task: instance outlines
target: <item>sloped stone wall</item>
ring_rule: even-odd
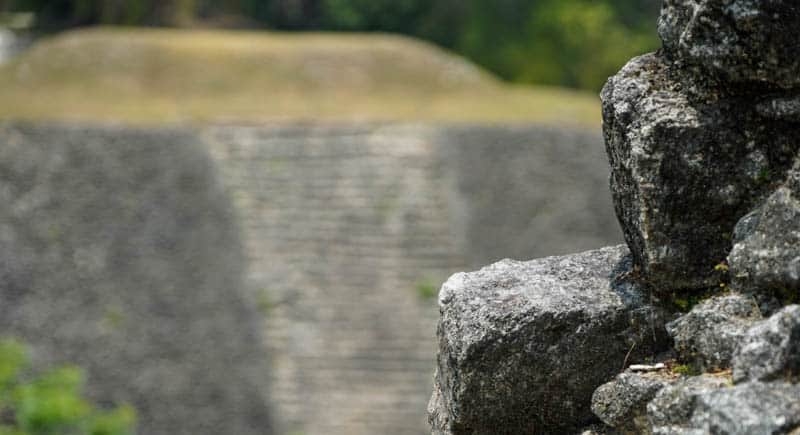
[[[33,364],[39,368],[74,363],[87,371],[87,394],[101,406],[128,402],[137,409],[139,433],[187,435],[227,433],[245,435],[269,433],[271,420],[266,382],[267,360],[261,342],[261,319],[243,285],[244,253],[236,218],[209,155],[191,132],[177,129],[148,130],[100,127],[21,125],[0,124],[0,336],[14,336],[30,346]]]
[[[205,130],[204,138],[217,161],[241,219],[250,263],[249,286],[262,296],[262,307],[266,312],[266,344],[273,359],[271,379],[275,400],[287,432],[314,434],[422,434],[428,430],[423,418],[432,381],[431,365],[435,357],[435,325],[438,314],[434,297],[424,294],[426,286],[436,289],[449,274],[505,256],[528,258],[599,246],[620,240],[607,194],[607,169],[598,135],[540,127],[492,127],[393,125],[387,126],[239,128],[223,127]]]
[[[280,434],[425,434],[425,408],[431,387],[436,349],[436,292],[447,275],[508,256],[523,259],[587,249],[621,241],[607,192],[607,167],[599,132],[572,132],[540,126],[491,127],[412,125],[296,125],[285,126],[146,129],[80,126],[3,126],[0,133],[6,163],[17,159],[43,174],[56,162],[63,179],[94,193],[99,204],[109,203],[138,209],[113,192],[149,192],[155,194],[150,215],[153,247],[167,251],[158,260],[142,257],[118,262],[127,268],[125,284],[135,289],[149,274],[164,273],[174,281],[170,300],[202,304],[204,312],[184,313],[178,304],[169,309],[194,319],[221,316],[227,295],[210,293],[215,287],[235,295],[241,278],[247,297],[228,302],[245,314],[207,325],[209,335],[227,337],[206,345],[219,354],[226,346],[266,348],[271,369],[263,369]],[[138,223],[107,219],[113,207],[85,207],[65,200],[61,204],[84,217],[88,240],[105,240],[103,234],[92,236],[91,222],[136,233]],[[195,180],[188,186],[211,186],[216,199],[206,207],[171,201],[180,190],[187,171]],[[93,287],[91,297],[103,302],[86,322],[113,323],[121,302]],[[198,231],[205,237],[180,238],[183,256],[169,255],[169,232],[190,230],[192,222],[204,222]],[[252,308],[239,307],[241,300],[256,305],[263,315],[263,338],[245,328]],[[159,323],[148,324],[152,299],[141,293],[139,323],[159,329]],[[41,278],[58,284],[60,271],[71,270],[66,262],[57,268],[42,269]],[[68,199],[70,183],[53,181],[49,188]],[[206,405],[216,398],[210,392],[196,408],[213,417]],[[81,160],[56,159],[67,148]],[[254,379],[251,369],[245,378],[237,377],[233,360],[229,379]],[[64,223],[56,207],[47,220]],[[3,308],[16,313],[13,299],[4,299]],[[210,382],[198,376],[181,385]],[[219,213],[227,217],[216,224],[208,217]],[[6,264],[13,265],[14,251],[8,247]],[[123,175],[136,168],[142,168],[130,181]],[[107,191],[94,187],[99,173]],[[104,276],[104,282],[114,283],[114,275]],[[12,152],[12,144],[26,153]]]

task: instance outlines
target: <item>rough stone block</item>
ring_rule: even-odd
[[[702,370],[730,368],[732,357],[749,327],[762,318],[754,298],[743,295],[733,294],[727,296],[713,297],[696,306],[687,314],[667,324],[666,328],[674,341],[674,347],[682,361],[691,362]]]
[[[733,286],[739,290],[773,296],[783,299],[796,299],[800,288],[800,163],[789,173],[788,181],[772,193],[763,204],[737,222],[734,233],[734,244],[728,258]]]
[[[689,434],[693,433],[688,426],[694,411],[696,400],[700,396],[727,386],[729,381],[723,377],[705,374],[682,379],[675,383],[660,390],[647,406],[647,414],[654,434],[668,435],[675,434]]]
[[[623,278],[632,266],[626,259],[627,249],[618,246],[561,257],[552,257],[526,262],[504,260],[475,272],[454,274],[443,286],[439,295],[440,321],[438,329],[439,345],[436,385],[429,407],[429,418],[435,434],[511,433],[515,434],[552,433],[580,427],[593,419],[590,402],[593,391],[621,369],[628,355],[631,361],[639,360],[662,348],[665,342],[663,313],[649,305],[645,293]]]
[[[607,151],[612,169],[611,186],[616,211],[636,263],[655,289],[696,288],[720,284],[713,267],[727,257],[732,245],[732,235],[735,223],[773,191],[773,183],[782,181],[792,165],[800,145],[800,125],[760,116],[751,97],[726,93],[724,89],[707,86],[694,76],[671,64],[662,55],[648,54],[631,60],[616,76],[611,78],[602,91],[604,127]]]
[[[797,428],[800,424],[800,385],[781,382],[768,383],[752,382],[731,387],[727,378],[711,375],[702,375],[689,378],[662,389],[648,405],[648,416],[652,425],[652,432],[656,435],[716,434],[735,435],[770,434],[783,434]]]
[[[772,87],[791,88],[800,84],[800,35],[797,31],[800,26],[800,8],[795,0],[664,0],[658,27],[658,31],[667,52],[673,57],[702,67],[726,81],[742,83],[759,82]]]
[[[768,381],[782,378],[800,380],[800,305],[791,305],[783,309],[766,320],[755,325],[749,329],[743,338],[733,358],[733,375],[734,381],[739,382],[750,380]]]
[[[721,389],[697,397],[689,426],[708,434],[742,435],[787,433],[800,427],[800,385],[780,382],[768,383],[753,382]]]
[[[650,426],[647,419],[646,410],[647,403],[663,388],[669,383],[662,374],[656,373],[639,374],[626,372],[619,375],[612,381],[602,385],[593,393],[591,408],[593,412],[606,424],[616,429],[623,434],[642,434],[649,433]]]

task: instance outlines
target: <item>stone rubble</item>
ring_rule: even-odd
[[[674,341],[674,347],[681,361],[688,363],[703,371],[729,368],[732,356],[749,327],[762,318],[754,298],[738,294],[710,298],[695,306],[690,312],[667,324],[666,329]]]
[[[622,434],[637,434],[646,433],[649,429],[646,411],[647,404],[652,400],[659,391],[670,383],[670,379],[657,372],[653,373],[643,374],[628,372],[624,372],[611,381],[597,388],[592,397],[591,410],[596,415],[607,425],[614,428]]]
[[[440,343],[435,391],[428,409],[434,434],[506,433],[525,434],[558,432],[579,427],[593,419],[589,404],[593,390],[618,372],[625,362],[641,360],[666,346],[663,313],[648,304],[648,300],[638,287],[614,279],[626,271],[617,268],[628,253],[626,248],[619,246],[562,257],[552,257],[526,262],[504,260],[475,272],[455,274],[443,286],[438,298],[441,318],[438,330]]]
[[[697,376],[685,377],[659,391],[647,405],[647,417],[653,433],[663,435],[687,433],[691,433],[687,427],[694,412],[694,407],[698,397],[728,386],[730,382],[724,377],[706,374]]]
[[[791,124],[762,117],[756,112],[752,97],[722,91],[672,64],[662,54],[649,54],[634,59],[609,81],[602,92],[605,140],[612,171],[611,188],[616,211],[637,265],[641,267],[649,282],[658,289],[690,289],[719,285],[713,267],[726,258],[731,248],[732,234],[737,221],[755,207],[772,192],[772,183],[785,177],[800,146],[800,124]]]
[[[733,287],[741,291],[779,299],[789,299],[800,290],[800,158],[797,163],[787,176],[786,181],[778,188],[758,207],[739,220],[734,230],[734,245],[728,257]]]
[[[631,255],[614,248],[520,263],[505,261],[473,273],[453,276],[440,292],[440,351],[435,393],[429,409],[434,434],[547,433],[580,430],[590,434],[800,434],[800,305],[789,305],[800,300],[800,7],[792,0],[664,0],[658,28],[664,49],[632,59],[602,90],[604,134],[611,171],[610,183],[614,205]],[[624,369],[631,364],[653,367],[662,362],[667,368],[640,373]],[[692,303],[705,298],[687,313],[672,313],[673,307]],[[664,348],[660,334],[668,330],[673,348]],[[673,352],[678,361],[660,359],[659,351]],[[591,422],[590,411],[605,424]],[[646,339],[647,321],[654,336]]]
[[[750,380],[759,381],[767,381],[783,379],[796,381],[800,380],[800,305],[792,305],[786,307],[766,320],[755,325],[749,329],[741,340],[738,348],[733,357],[733,378],[736,383]]]
[[[756,84],[769,88],[788,89],[800,87],[800,46],[797,42],[797,30],[800,26],[800,9],[793,0],[664,0],[658,26],[658,33],[662,40],[666,54],[671,58],[687,64],[702,67],[706,73],[719,76],[725,82],[746,85]]]

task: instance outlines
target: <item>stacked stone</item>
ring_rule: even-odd
[[[731,280],[728,294],[711,297],[666,326],[679,361],[701,375],[676,377],[663,373],[656,382],[636,374],[624,373],[595,391],[592,409],[606,423],[623,433],[713,433],[730,434],[795,433],[800,424],[800,305],[783,306],[797,301],[800,284],[800,38],[800,5],[788,0],[665,0],[658,25],[664,49],[632,60],[603,89],[604,132],[612,170],[611,185],[616,209],[639,270],[654,292],[701,289],[727,283],[719,272],[728,272]]]
[[[616,76],[611,78],[602,92],[605,140],[612,169],[611,186],[615,207],[635,261],[652,285],[665,290],[680,288],[694,289],[719,284],[713,268],[728,256],[733,238],[744,243],[756,244],[752,231],[770,231],[754,222],[735,228],[737,221],[759,205],[785,181],[800,148],[800,72],[800,7],[793,1],[755,0],[719,1],[666,0],[658,26],[665,47],[660,51],[633,59]],[[757,265],[737,254],[734,275],[749,273],[754,280],[770,279],[747,270]],[[785,228],[776,228],[778,237]]]
[[[604,136],[612,172],[610,189],[629,250],[614,248],[524,263],[502,262],[473,273],[453,276],[440,291],[439,355],[435,391],[428,409],[435,434],[532,433],[563,433],[592,424],[592,412],[606,424],[599,432],[677,434],[800,434],[800,306],[791,304],[800,300],[800,38],[800,6],[794,0],[665,0],[658,26],[664,49],[632,59],[603,89]],[[682,315],[675,307],[709,293],[717,293]],[[646,374],[625,366],[648,357],[662,363],[645,366]]]

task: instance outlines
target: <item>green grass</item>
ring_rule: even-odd
[[[433,281],[428,279],[425,279],[418,282],[416,286],[416,292],[419,299],[425,301],[429,300],[434,299],[438,296],[439,287],[435,285]]]
[[[572,125],[594,128],[600,125],[598,97],[586,93],[555,88],[506,85],[465,60],[429,44],[404,37],[377,34],[299,33],[111,28],[96,28],[63,33],[43,40],[10,63],[0,67],[0,119],[105,121],[138,124],[229,122],[252,123],[313,120],[322,121],[424,121],[501,123],[532,122]]]

